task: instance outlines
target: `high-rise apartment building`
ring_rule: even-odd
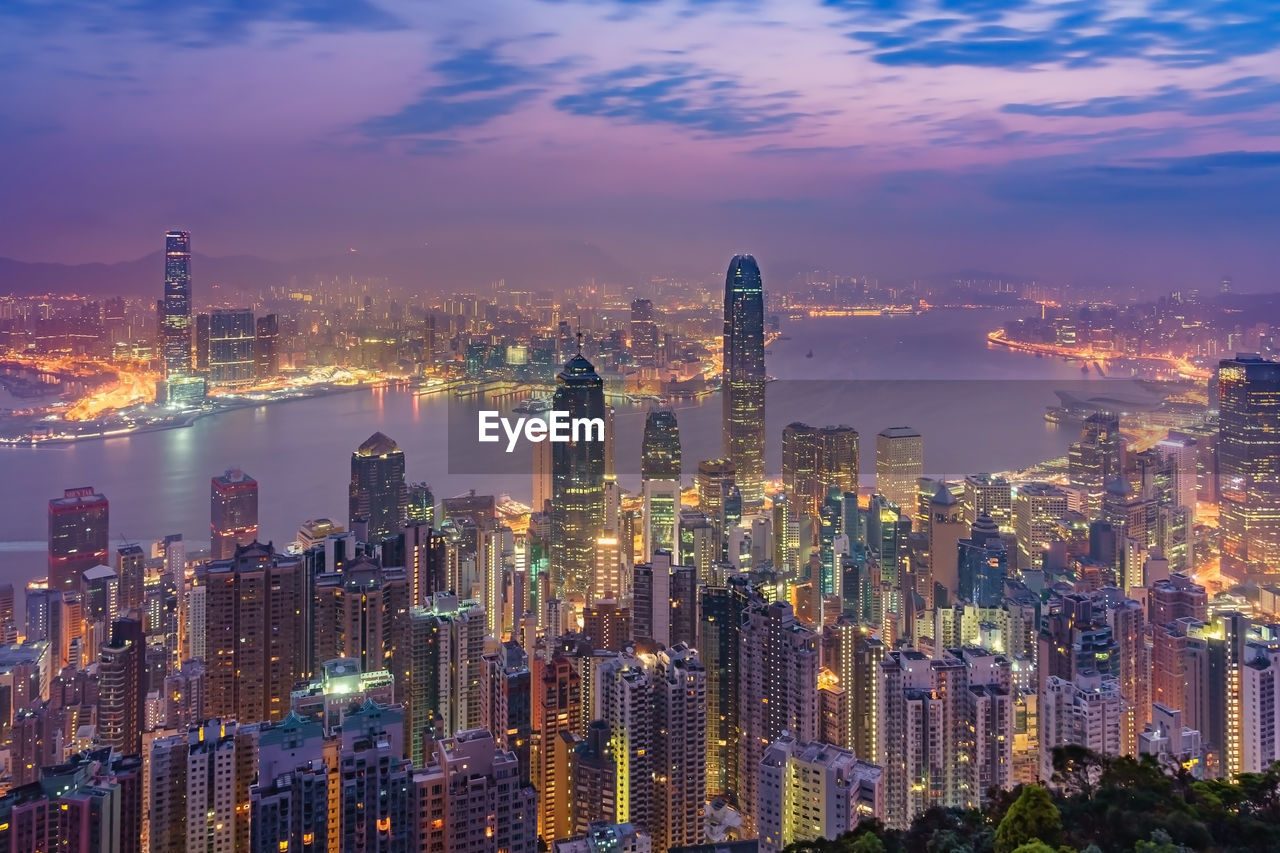
[[[410,851],[417,839],[419,823],[415,816],[412,762],[404,758],[404,715],[397,706],[381,706],[369,699],[358,711],[348,714],[342,723],[338,756],[338,808],[341,839],[339,850],[392,851]]]
[[[254,372],[256,381],[261,382],[276,378],[279,373],[279,326],[277,314],[272,313],[257,318],[255,325],[254,356],[255,367]]]
[[[876,492],[886,497],[914,521],[918,511],[916,498],[917,480],[923,476],[923,437],[915,429],[905,426],[889,427],[876,435]]]
[[[554,594],[561,599],[570,594],[589,595],[593,591],[597,543],[605,528],[605,468],[606,444],[588,431],[574,441],[551,443],[551,540],[550,569]],[[571,419],[587,418],[604,420],[606,416],[602,381],[592,365],[580,352],[568,360],[557,376],[557,386],[553,401],[553,410],[568,412]]]
[[[652,692],[654,703],[653,730],[653,783],[650,831],[654,850],[661,851],[698,844],[702,839],[701,812],[707,801],[707,674],[695,650],[678,643],[672,648],[658,652],[652,675]]]
[[[216,560],[231,558],[237,546],[246,545],[256,540],[258,532],[258,482],[239,469],[228,469],[225,473],[211,478],[210,509],[210,558]]]
[[[112,622],[110,640],[101,647],[99,654],[98,730],[101,743],[115,749],[122,755],[141,755],[142,735],[145,725],[144,713],[147,688],[146,659],[146,644],[141,621],[123,617]]]
[[[62,497],[51,499],[48,505],[48,571],[49,589],[56,591],[78,591],[83,572],[108,561],[108,538],[109,504],[107,498],[90,487],[66,489]]]
[[[766,748],[757,771],[760,777],[757,809],[760,852],[777,853],[793,843],[836,838],[856,828],[863,819],[885,819],[885,794],[882,769],[856,757],[853,751],[818,742],[798,742],[791,735],[784,735]]]
[[[1053,748],[1067,745],[1084,747],[1101,755],[1113,756],[1120,755],[1124,722],[1125,701],[1117,678],[1089,672],[1070,679],[1049,676],[1046,685],[1039,698],[1038,721],[1040,735],[1041,779],[1051,779],[1053,774]]]
[[[367,541],[378,542],[395,534],[407,517],[409,494],[405,476],[405,456],[394,440],[380,432],[375,432],[353,452],[351,460],[351,473],[349,489],[349,529],[355,529],[359,523],[367,524]]]
[[[537,834],[546,841],[567,837],[572,833],[571,787],[569,761],[571,753],[560,748],[561,735],[576,735],[581,728],[581,677],[572,658],[559,652],[549,659],[537,658],[533,673],[534,706],[533,717],[533,781],[538,793]]]
[[[1218,369],[1219,420],[1218,459],[1219,522],[1222,532],[1221,560],[1223,573],[1240,581],[1251,575],[1274,573],[1280,565],[1280,432],[1276,426],[1280,419],[1280,362],[1267,361],[1257,356],[1239,354],[1235,359],[1223,360]]]
[[[149,760],[149,850],[155,853],[185,853],[190,850],[205,853],[232,853],[249,848],[250,785],[256,776],[257,728],[215,718],[195,725],[183,733],[157,738],[151,742]]]
[[[510,640],[500,644],[497,653],[484,655],[484,675],[481,687],[481,726],[493,733],[497,746],[517,756],[519,776],[523,784],[530,785],[530,766],[532,735],[531,723],[532,715],[531,673],[527,654],[518,642]]]
[[[701,661],[707,674],[707,761],[707,789],[710,796],[737,803],[739,748],[739,724],[740,704],[738,700],[742,617],[755,595],[744,578],[732,578],[722,586],[704,586],[701,591],[699,650]]]
[[[116,550],[116,572],[119,580],[118,595],[118,604],[119,612],[126,615],[143,605],[146,568],[145,554],[140,546],[136,544],[120,545]]]
[[[765,469],[765,407],[766,385],[764,341],[764,299],[762,278],[756,260],[750,255],[737,255],[730,262],[725,283],[722,392],[723,412],[723,454],[735,467],[744,507],[751,511],[762,504]]]

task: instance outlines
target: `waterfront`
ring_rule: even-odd
[[[430,483],[438,499],[474,488],[528,500],[532,484],[527,467],[503,476],[470,472],[449,453],[446,422],[449,398],[388,389],[365,390],[234,410],[199,419],[190,427],[57,445],[0,448],[0,579],[18,586],[45,572],[46,502],[66,488],[91,484],[111,500],[111,543],[153,540],[178,531],[192,541],[191,550],[208,547],[209,478],[231,466],[240,467],[260,481],[261,537],[282,545],[292,540],[302,520],[326,516],[345,523],[350,453],[377,429],[396,439],[406,454],[409,479]],[[781,429],[787,422],[850,423],[862,433],[862,482],[874,480],[874,433],[888,426],[910,424],[925,434],[927,472],[954,478],[979,470],[1018,468],[1063,453],[1073,434],[1044,423],[1044,407],[1055,402],[1053,389],[1082,382],[1078,366],[987,345],[985,333],[1019,312],[933,311],[916,316],[814,318],[786,322],[766,361],[773,377],[768,393],[768,469],[779,470]],[[686,482],[691,481],[698,460],[720,455],[720,398],[716,396],[679,408]],[[618,414],[616,443],[619,475],[624,487],[635,488],[644,409],[638,407]]]

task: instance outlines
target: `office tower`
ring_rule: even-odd
[[[1039,719],[1041,767],[1041,779],[1050,779],[1053,774],[1052,758],[1054,747],[1080,746],[1105,756],[1120,755],[1125,702],[1117,678],[1093,673],[1077,675],[1073,680],[1050,675],[1039,699]]]
[[[375,432],[352,454],[349,493],[349,528],[355,529],[358,521],[367,522],[367,542],[377,542],[394,535],[407,516],[409,493],[405,478],[405,457],[395,441],[380,432]]]
[[[643,503],[643,561],[650,561],[655,550],[676,550],[680,504],[681,452],[678,425],[674,413],[666,410],[651,410],[646,417],[641,454],[641,471]]]
[[[658,366],[658,332],[654,317],[652,300],[639,298],[634,300],[631,304],[630,326],[631,352],[635,365],[642,367]]]
[[[145,660],[145,638],[140,620],[125,618],[112,622],[110,640],[102,646],[99,656],[98,726],[101,743],[117,750],[124,755],[140,755],[144,726],[144,712],[147,687]]]
[[[549,659],[537,658],[533,673],[534,704],[533,725],[533,744],[534,785],[538,792],[538,836],[547,841],[568,836],[572,832],[571,785],[569,776],[568,753],[558,748],[562,734],[572,735],[581,727],[581,677],[572,659],[558,651]]]
[[[1222,571],[1229,577],[1243,581],[1248,575],[1275,572],[1280,562],[1280,436],[1275,425],[1280,419],[1280,362],[1266,361],[1257,356],[1239,355],[1234,359],[1220,361],[1218,372],[1219,413],[1218,462],[1219,517],[1222,534]]]
[[[551,576],[554,594],[561,599],[568,594],[589,595],[593,587],[596,541],[603,534],[605,523],[605,443],[583,434],[580,440],[552,443],[551,528]],[[568,360],[557,376],[557,387],[553,400],[553,410],[567,412],[571,420],[585,418],[604,420],[606,416],[602,381],[592,364],[579,352]]]
[[[965,477],[963,503],[966,522],[972,526],[982,514],[989,515],[1001,529],[1012,531],[1014,527],[1012,505],[1012,486],[1006,479],[987,473],[980,473]]]
[[[1095,412],[1086,417],[1083,423],[1080,440],[1070,445],[1068,457],[1068,474],[1071,485],[1079,487],[1085,492],[1081,510],[1089,520],[1098,517],[1101,510],[1102,498],[1107,485],[1115,479],[1124,475],[1125,463],[1125,439],[1120,435],[1119,415],[1108,412]]]
[[[838,487],[840,493],[856,493],[858,487],[859,435],[853,428],[846,425],[815,427],[795,421],[784,428],[782,442],[782,475],[784,488],[796,505],[796,510],[816,517],[832,486]]]
[[[760,776],[758,812],[759,850],[763,853],[778,853],[791,844],[836,838],[854,829],[865,819],[883,820],[885,816],[885,795],[882,768],[856,758],[853,751],[818,742],[798,742],[791,735],[785,735],[766,748],[758,771]]]
[[[731,260],[726,277],[724,309],[723,368],[723,454],[735,467],[738,487],[742,494],[745,511],[752,511],[762,505],[765,468],[765,408],[766,386],[764,343],[764,306],[762,278],[756,260],[751,255],[737,255]]]
[[[816,740],[818,727],[817,689],[820,660],[817,638],[813,631],[796,619],[790,604],[779,602],[766,604],[761,602],[748,607],[741,622],[739,656],[739,757],[738,802],[746,823],[753,827],[757,802],[757,768],[763,756],[764,747],[787,732],[804,741]]]
[[[531,726],[532,712],[531,675],[527,654],[517,641],[511,639],[501,644],[496,653],[484,655],[484,677],[482,682],[481,711],[481,726],[493,733],[498,746],[503,750],[514,754],[518,762],[519,777],[523,785],[530,785]]]
[[[425,525],[429,528],[433,526],[435,521],[435,501],[433,492],[427,482],[409,484],[409,497],[406,512],[406,520]]]
[[[257,318],[255,325],[254,356],[255,367],[254,372],[256,382],[270,381],[279,375],[279,359],[278,350],[279,328],[277,315],[273,313]]]
[[[1172,486],[1174,506],[1185,508],[1190,511],[1190,519],[1193,523],[1197,506],[1199,453],[1200,449],[1194,437],[1171,432],[1168,437],[1157,442],[1155,449],[1171,468],[1173,480]]]
[[[118,591],[118,607],[121,614],[128,614],[133,610],[141,607],[144,599],[145,555],[141,547],[135,543],[121,546],[116,549],[116,570],[119,582]]]
[[[653,762],[653,794],[650,825],[654,849],[660,851],[697,844],[702,838],[700,813],[707,801],[707,674],[695,651],[681,643],[670,649],[658,652],[653,674],[654,723]]]
[[[1006,544],[1001,537],[995,521],[991,516],[982,513],[971,527],[969,538],[960,540],[957,544],[959,581],[958,599],[976,604],[980,607],[998,607],[1004,596],[1004,584],[1009,572],[1009,562]]]
[[[252,727],[214,718],[193,726],[183,733],[157,738],[151,742],[149,768],[149,850],[153,853],[185,853],[189,851],[220,853],[247,849],[249,842],[249,787],[256,773],[256,732]]]
[[[87,569],[106,563],[108,558],[108,538],[109,502],[105,496],[95,492],[91,486],[64,490],[63,497],[51,499],[48,505],[48,577],[50,590],[69,591],[78,590],[82,574]]]
[[[630,608],[619,604],[617,599],[602,599],[584,606],[583,614],[583,632],[591,641],[595,649],[608,651],[621,652],[632,643],[633,625]]]
[[[905,426],[887,428],[876,435],[876,492],[884,496],[914,521],[917,511],[916,491],[918,479],[923,476],[923,438],[916,430]]]
[[[933,660],[912,649],[889,652],[880,665],[879,725],[873,761],[884,767],[886,823],[893,827],[906,826],[929,807],[981,808],[990,788],[1009,788],[1013,734],[1012,675],[1009,659],[980,648],[963,648]]]
[[[372,558],[361,556],[343,566],[342,571],[315,575],[312,581],[312,643],[306,666],[307,671],[317,671],[324,661],[339,658],[353,659],[359,662],[360,673],[368,673],[383,670],[394,674],[397,698],[406,695],[411,664],[411,587],[404,567],[382,567]]]
[[[161,308],[161,335],[166,377],[184,377],[192,372],[192,351],[191,328],[192,302],[190,272],[191,251],[189,231],[170,231],[165,234],[165,278],[163,298]]]
[[[945,589],[952,601],[959,594],[966,594],[959,582],[959,544],[967,534],[971,534],[971,527],[963,521],[963,508],[961,504],[944,483],[938,483],[934,493],[925,507],[928,520],[927,524],[929,567],[932,582],[926,596],[926,605],[933,604],[934,587]]]
[[[1041,567],[1044,553],[1050,545],[1057,522],[1067,514],[1067,493],[1055,486],[1044,483],[1024,483],[1017,487],[1014,503],[1014,520],[1018,549],[1018,567],[1019,571]]]
[[[305,580],[300,559],[275,552],[271,545],[254,544],[237,548],[234,557],[201,565],[197,570],[197,580],[205,589],[207,712],[226,719],[261,721],[282,719],[288,712],[290,693],[295,683],[306,674],[307,659],[302,613],[310,609],[305,597]]]
[[[237,546],[247,545],[257,539],[258,527],[258,482],[239,469],[228,469],[225,473],[211,478],[210,511],[210,558],[214,560],[228,559],[233,556]]]
[[[16,618],[14,589],[12,584],[0,584],[0,636],[4,643],[16,642],[18,634],[18,623]]]
[[[210,315],[209,360],[209,386],[234,390],[252,386],[255,380],[256,365],[255,358],[255,327],[252,309],[214,309]]]
[[[742,617],[754,594],[744,579],[735,578],[725,585],[703,587],[701,593],[699,655],[707,675],[707,788],[709,796],[737,802],[739,716],[740,704],[738,699]]]
[[[652,827],[651,805],[654,782],[654,706],[652,678],[641,660],[631,655],[622,655],[607,661],[600,666],[594,687],[597,698],[597,716],[609,726],[611,752],[616,765],[616,797],[617,821]]]
[[[598,718],[588,725],[586,735],[576,747],[571,758],[573,833],[580,834],[587,831],[589,824],[600,821],[612,823],[617,821],[617,766],[612,756],[610,724]]]
[[[413,772],[412,763],[404,758],[403,712],[396,706],[381,706],[367,700],[360,710],[347,716],[342,724],[338,763],[338,808],[342,850],[405,851],[412,849],[418,825],[414,819]]]
[[[432,853],[537,853],[535,813],[536,804],[533,790],[522,783],[516,756],[496,743],[491,733],[483,729],[471,729],[437,742],[431,759],[424,767],[412,773],[413,804],[412,813],[416,831],[409,835],[410,843],[416,843],[415,849]]]
[[[736,484],[736,467],[729,459],[721,459],[699,461],[695,483],[699,510],[710,519],[715,533],[716,561],[723,560],[732,513],[731,504],[735,493],[740,494]]]
[[[194,343],[193,372],[197,374],[207,373],[209,366],[210,334],[210,315],[206,313],[197,313],[194,318]]]

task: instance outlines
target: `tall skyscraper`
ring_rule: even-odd
[[[652,300],[640,298],[633,301],[631,305],[630,333],[631,339],[631,351],[636,365],[642,367],[656,366],[658,362],[658,331],[654,318]]]
[[[581,678],[572,658],[558,652],[550,659],[537,658],[533,673],[534,707],[533,725],[534,729],[533,778],[538,794],[538,811],[537,826],[539,836],[548,841],[567,836],[572,832],[572,791],[569,776],[569,753],[561,747],[562,735],[574,735],[581,727]]]
[[[702,838],[700,813],[707,801],[707,674],[696,652],[681,643],[658,653],[653,675],[654,721],[652,822],[650,826],[655,851],[698,844]]]
[[[765,468],[765,408],[766,386],[764,343],[764,305],[762,277],[755,259],[750,255],[737,255],[730,261],[725,284],[722,392],[723,398],[723,453],[736,467],[737,485],[742,494],[743,506],[748,512],[762,505]]]
[[[227,559],[233,556],[237,546],[249,544],[257,539],[258,529],[258,482],[239,469],[228,469],[225,473],[211,478],[210,511],[210,555],[213,560]]]
[[[146,691],[146,645],[141,621],[123,617],[112,622],[110,640],[101,648],[99,660],[100,681],[99,686],[98,715],[99,735],[103,744],[115,748],[123,755],[136,755],[141,753]]]
[[[49,588],[55,591],[74,591],[79,589],[80,578],[85,570],[106,563],[108,559],[108,537],[109,503],[105,496],[96,492],[91,486],[64,490],[63,497],[51,499],[48,506],[49,533],[48,568]]]
[[[1018,550],[1018,568],[1022,570],[1040,567],[1044,553],[1048,548],[1058,521],[1066,515],[1068,507],[1068,497],[1065,491],[1051,484],[1034,482],[1018,485],[1013,508]]]
[[[517,757],[520,778],[523,784],[530,785],[531,731],[532,710],[531,677],[528,656],[518,642],[511,640],[501,644],[496,653],[484,655],[484,678],[482,682],[481,713],[482,726],[494,734],[498,746]]]
[[[758,810],[759,848],[762,853],[777,853],[793,843],[836,838],[856,828],[862,820],[885,818],[883,772],[880,767],[858,759],[853,751],[818,742],[798,742],[787,734],[768,746],[758,770],[760,777]]]
[[[1082,488],[1085,494],[1082,509],[1088,519],[1099,518],[1105,489],[1115,478],[1123,476],[1125,461],[1125,441],[1120,432],[1119,415],[1108,412],[1097,412],[1088,416],[1083,423],[1080,441],[1071,444],[1069,451],[1069,480],[1072,485]]]
[[[552,443],[551,546],[550,568],[554,594],[561,599],[573,594],[589,596],[594,587],[593,580],[597,543],[605,528],[605,459],[606,443],[584,433],[577,441]],[[579,352],[567,361],[557,377],[557,387],[553,400],[553,410],[568,412],[570,419],[588,418],[604,420],[606,416],[602,381],[592,364]]]
[[[1218,369],[1219,419],[1218,458],[1219,518],[1222,535],[1222,571],[1230,577],[1243,581],[1248,575],[1274,573],[1280,565],[1280,432],[1275,425],[1280,422],[1280,362],[1267,361],[1255,355],[1239,355],[1234,359],[1221,361]]]
[[[119,581],[119,613],[127,615],[135,608],[141,608],[144,600],[145,566],[145,554],[138,544],[127,544],[116,548],[116,570]]]
[[[908,426],[889,427],[876,435],[876,491],[886,497],[914,521],[918,511],[917,480],[923,476],[923,439],[920,433]]]
[[[801,422],[794,422],[784,428],[782,440],[782,474],[784,487],[799,511],[817,517],[830,488],[835,485],[841,493],[858,491],[858,473],[859,435],[853,428],[845,425],[837,426],[813,427]]]
[[[189,231],[170,231],[165,234],[165,278],[161,320],[161,329],[166,377],[183,377],[192,373],[192,349],[191,328],[192,304],[190,272],[191,251]]]
[[[186,853],[192,851],[219,853],[248,849],[250,837],[249,820],[250,796],[249,789],[257,770],[255,757],[257,733],[252,727],[214,718],[195,725],[183,733],[158,738],[151,742],[149,768],[149,850],[155,853]]]
[[[254,357],[255,361],[255,378],[258,382],[275,378],[279,372],[279,356],[278,351],[279,327],[277,314],[272,313],[257,318],[255,325]]]
[[[679,508],[680,508],[681,449],[678,425],[674,413],[667,410],[653,410],[648,413],[644,428],[641,458],[641,469],[643,500],[643,561],[650,561],[654,552],[660,549],[674,551],[677,546]]]
[[[380,432],[375,432],[352,454],[349,493],[349,529],[355,529],[360,522],[367,523],[367,537],[369,542],[377,542],[394,534],[407,517],[409,491],[405,476],[405,456],[394,440]]]
[[[253,385],[256,373],[256,332],[252,309],[215,309],[210,316],[209,361],[209,383],[211,387],[235,389]]]
[[[289,712],[291,692],[296,682],[307,675],[303,613],[311,608],[304,599],[305,582],[301,559],[274,552],[271,546],[255,543],[237,548],[233,558],[206,563],[197,569],[197,582],[207,590],[205,596],[207,692],[205,707],[210,714],[228,719],[260,721],[281,719]]]

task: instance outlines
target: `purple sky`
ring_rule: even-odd
[[[163,229],[190,228],[201,252],[287,258],[358,249],[372,251],[442,240],[571,239],[595,243],[639,270],[693,264],[719,269],[732,250],[891,277],[970,269],[1163,286],[1205,285],[1228,273],[1246,290],[1276,290],[1280,216],[1280,6],[1259,0],[780,0],[476,0],[464,3],[399,0],[6,0],[0,9],[0,255],[26,260],[119,261],[157,250]]]

